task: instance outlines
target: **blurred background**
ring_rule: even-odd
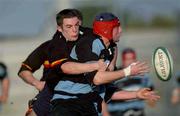
[[[21,62],[38,46],[43,42],[52,38],[53,35],[56,29],[55,15],[61,10],[65,8],[76,8],[82,11],[84,18],[83,25],[91,27],[93,18],[97,13],[107,11],[116,14],[120,19],[123,29],[123,33],[119,43],[118,42],[119,54],[126,47],[133,47],[137,52],[139,61],[145,60],[152,66],[151,61],[153,52],[157,47],[162,46],[167,47],[172,55],[174,62],[174,74],[180,70],[180,51],[179,53],[180,45],[180,0],[0,0],[0,60],[7,64],[11,84],[8,102],[2,106],[2,110],[0,112],[0,116],[23,116],[27,108],[27,102],[37,93],[36,89],[24,83],[17,75]],[[180,105],[172,105],[170,101],[171,94],[173,89],[176,85],[175,78],[173,78],[167,82],[160,81],[156,76],[152,67],[150,74],[156,89],[161,96],[155,108],[151,108],[147,106],[146,110],[147,116],[180,116]],[[35,73],[36,78],[41,78],[42,70],[40,70]],[[121,63],[120,57],[118,59],[118,67]]]

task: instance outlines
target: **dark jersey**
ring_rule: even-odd
[[[32,52],[22,64],[22,65],[19,72],[20,72],[24,70],[28,70],[32,72],[34,72],[39,69],[42,65],[44,66],[43,71],[43,75],[41,79],[42,81],[46,81],[47,85],[51,88],[53,89],[58,82],[62,79],[64,79],[63,77],[67,76],[66,74],[62,73],[61,69],[61,65],[69,60],[69,56],[72,48],[77,41],[66,41],[66,40],[62,34],[61,32],[57,31],[54,35],[52,40],[47,41],[42,44]],[[90,30],[87,28],[80,27],[80,29],[79,38],[80,38],[85,35],[82,35]]]
[[[0,63],[0,80],[2,80],[7,77],[7,68],[5,64],[1,62]]]
[[[42,44],[32,52],[22,64],[22,65],[19,72],[23,71],[24,70],[28,70],[32,72],[34,72],[39,69],[42,65],[44,66],[43,71],[43,75],[41,79],[42,81],[46,81],[47,85],[51,88],[53,89],[54,87],[61,78],[61,70],[60,66],[68,60],[70,52],[75,42],[67,42],[66,40],[61,33],[57,31],[54,35],[52,40],[47,41]]]

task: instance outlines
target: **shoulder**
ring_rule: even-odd
[[[93,32],[92,28],[84,27],[80,27],[80,40],[79,38],[78,43],[82,45],[82,44],[85,45],[92,45],[94,41],[99,41],[99,39],[100,37],[93,33]]]
[[[45,49],[46,51],[48,47],[51,40],[47,40],[49,41],[46,41],[39,45],[33,52],[43,52]]]
[[[83,33],[87,33],[92,34],[93,33],[93,29],[88,27],[83,27],[81,25],[79,29],[81,34],[83,31]]]
[[[43,48],[47,47],[52,40],[49,40],[44,42],[38,47],[43,47]]]
[[[52,39],[51,41],[50,39],[49,46],[49,47],[54,49],[54,48],[58,49],[57,48],[59,49],[61,47],[65,47],[67,43],[66,39],[64,37],[61,32],[57,31],[54,35]]]

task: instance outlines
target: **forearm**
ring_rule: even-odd
[[[37,82],[38,81],[40,80],[38,80],[33,76],[32,72],[31,72],[27,70],[23,71],[22,70],[19,74],[19,76],[22,80],[28,84],[33,85],[31,86],[35,86]]]
[[[10,83],[8,78],[5,78],[2,82],[2,97],[3,95],[6,99],[8,97],[9,89],[9,87]]]
[[[96,63],[81,63],[71,62],[67,62],[63,64],[62,64],[61,68],[64,73],[69,74],[80,74],[94,71],[98,69],[98,64]]]
[[[95,85],[99,85],[112,82],[113,81],[120,79],[125,77],[125,74],[123,70],[120,70],[116,71],[111,71],[113,72],[109,71],[98,71],[95,76],[93,80],[93,82]]]
[[[136,99],[137,97],[137,92],[135,91],[117,91],[119,92],[115,92],[111,98],[113,100],[123,100]]]

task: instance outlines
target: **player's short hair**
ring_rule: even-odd
[[[124,50],[123,48],[122,55],[122,59],[125,59],[125,55],[129,53],[131,53],[135,56],[133,57],[136,58],[136,53],[134,49],[130,48],[125,48]]]
[[[66,18],[71,18],[76,17],[80,20],[82,21],[83,19],[82,15],[80,11],[76,9],[65,9],[61,11],[56,15],[56,22],[58,26],[62,26],[63,22],[63,19]]]
[[[129,53],[135,53],[136,54],[135,50],[131,48],[125,48],[124,50],[123,48],[122,55]]]

